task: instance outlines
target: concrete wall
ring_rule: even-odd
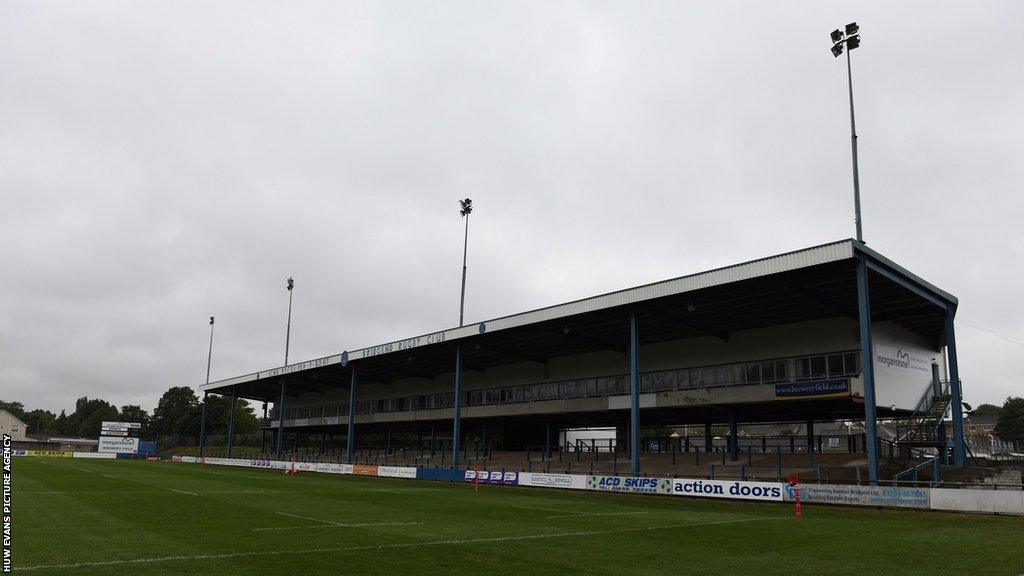
[[[980,490],[952,489],[933,488],[931,492],[931,508],[935,510],[1010,514],[1019,515],[1024,514],[1024,491]]]

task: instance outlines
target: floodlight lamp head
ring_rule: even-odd
[[[858,34],[859,30],[859,27],[856,22],[852,22],[845,26],[845,32],[847,36],[852,36]]]
[[[856,36],[851,36],[847,39],[846,43],[849,50],[852,50],[858,47],[860,43],[860,39],[859,35],[854,35]]]
[[[289,277],[287,280],[287,290],[290,291],[292,290],[294,286],[294,282],[293,278]]]
[[[467,199],[460,200],[460,207],[461,205],[460,214],[461,216],[465,216],[469,215],[472,211],[472,200],[469,198],[465,198]]]
[[[210,320],[209,323],[212,327],[213,324],[214,326],[215,320],[214,316],[210,316]]]
[[[843,31],[837,29],[830,33],[831,42],[836,43],[841,42],[844,36]]]
[[[838,43],[834,45],[833,45],[831,49],[831,51],[834,57],[838,57],[842,54],[843,50],[843,45],[842,43]]]

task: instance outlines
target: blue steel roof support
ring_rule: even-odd
[[[634,476],[638,476],[641,472],[640,459],[640,416],[639,397],[640,389],[639,366],[639,331],[637,310],[632,308],[629,315],[630,327],[629,361],[630,369],[631,410],[630,421],[630,437],[631,471]]]
[[[279,460],[282,454],[283,448],[284,424],[285,415],[286,393],[286,382],[283,377],[281,380],[281,387],[280,406],[278,412],[278,428],[276,442],[276,455]]]
[[[871,312],[867,273],[868,267],[865,256],[859,256],[857,264],[857,279],[859,322],[862,370],[864,389],[865,430],[867,438],[867,445],[869,480],[872,485],[876,485],[879,478],[878,432],[877,427],[875,385],[873,359],[873,351],[871,333]]]
[[[945,326],[948,359],[950,372],[951,416],[953,425],[954,463],[957,467],[964,468],[966,465],[961,382],[959,378],[957,354],[954,329],[954,309],[951,304],[946,307]]]
[[[458,469],[461,444],[460,440],[462,387],[463,382],[462,349],[461,342],[456,345],[455,375],[454,382],[453,435],[452,448],[453,452],[452,457],[452,468]]]
[[[349,395],[348,418],[346,453],[346,460],[349,464],[353,463],[355,444],[355,427],[356,389],[358,381],[358,376],[357,369],[353,364],[351,371]]]

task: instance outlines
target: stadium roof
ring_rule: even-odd
[[[362,382],[386,382],[401,378],[431,378],[454,370],[454,343],[469,340],[474,344],[464,350],[464,369],[481,372],[484,367],[527,361],[545,363],[550,357],[606,350],[627,351],[627,310],[636,307],[640,316],[640,343],[709,336],[728,340],[730,332],[838,316],[857,318],[856,261],[861,256],[871,264],[869,276],[873,320],[894,320],[938,347],[942,345],[945,305],[956,308],[957,299],[856,240],[848,239],[627,289],[358,349],[201,385],[203,392],[225,393],[233,390],[243,397],[272,401],[277,396],[281,379],[287,379],[290,391],[320,391],[327,387],[347,386],[344,367],[350,362],[359,367]]]

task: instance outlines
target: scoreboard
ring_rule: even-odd
[[[141,423],[129,422],[118,422],[102,421],[99,440],[98,453],[114,453],[137,454],[139,450],[139,434],[141,427]]]

